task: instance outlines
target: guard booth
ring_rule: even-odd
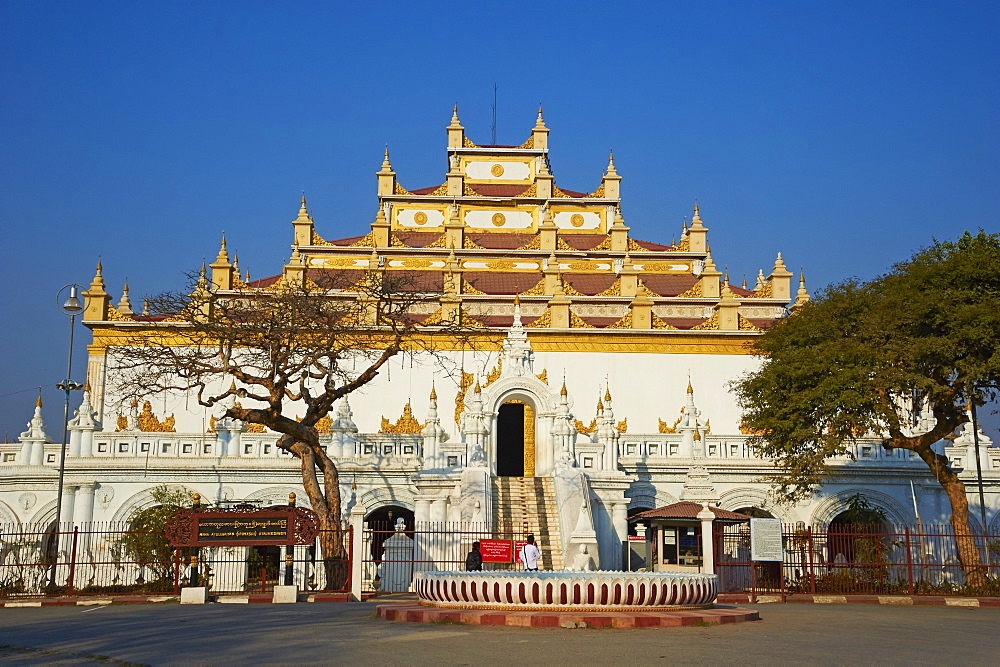
[[[706,569],[704,560],[702,532],[704,524],[736,524],[749,522],[750,516],[709,506],[713,518],[711,522],[698,517],[705,507],[700,503],[683,501],[674,504],[640,513],[630,518],[630,523],[646,525],[646,551],[648,555],[647,570],[657,572],[695,572],[712,571],[711,564]]]

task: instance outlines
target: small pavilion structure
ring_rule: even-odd
[[[714,521],[729,524],[748,522],[751,517],[698,502],[682,501],[673,504],[637,514],[630,521],[636,525],[637,534],[645,534],[648,558],[646,566],[650,571],[713,572],[714,552],[712,538]],[[648,526],[648,531],[644,529],[643,524]]]

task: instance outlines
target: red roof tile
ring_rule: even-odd
[[[753,290],[748,289],[737,286],[730,284],[729,286],[734,295],[739,296],[747,296],[753,293]]]
[[[683,293],[691,288],[698,282],[698,277],[691,275],[672,275],[640,274],[640,278],[650,292],[656,295],[663,296],[676,296]]]
[[[573,198],[582,198],[587,197],[588,193],[583,193],[562,188],[559,188],[560,191],[569,196]]]
[[[583,251],[592,249],[604,242],[608,237],[604,235],[576,234],[565,234],[558,237],[572,248]]]
[[[644,518],[689,519],[696,519],[698,514],[703,509],[703,505],[695,502],[683,501],[637,514],[631,519]],[[751,517],[742,514],[721,509],[717,507],[709,506],[709,510],[715,515],[716,519],[724,521],[748,521]]]
[[[440,185],[436,186],[433,186],[411,190],[409,191],[413,194],[422,195],[427,195],[441,187]]]
[[[484,248],[491,249],[516,249],[528,244],[534,239],[534,234],[490,233],[484,233],[466,232],[466,236],[474,242]]]
[[[439,271],[422,271],[390,270],[386,272],[386,276],[391,278],[398,279],[398,289],[401,291],[407,291],[439,293],[444,291],[443,278],[443,273]]]
[[[619,321],[622,318],[610,317],[581,317],[586,323],[597,328],[605,328]]]
[[[392,233],[396,238],[407,246],[414,247],[425,247],[435,242],[442,236],[442,232],[399,231]]]
[[[278,275],[255,280],[253,280],[249,283],[250,287],[257,288],[261,288],[268,287],[274,284],[279,281],[282,275]]]
[[[582,273],[564,273],[563,280],[575,289],[585,295],[592,296],[600,293],[606,290],[614,284],[619,277],[614,274],[600,274],[596,273],[592,274]]]
[[[323,289],[346,289],[358,282],[364,275],[365,271],[362,269],[326,269],[308,268],[305,275]]]
[[[674,250],[676,246],[664,245],[660,244],[646,241],[637,240],[633,239],[637,245],[652,251],[659,251]]]
[[[528,185],[514,184],[469,184],[467,186],[480,195],[487,197],[498,197],[509,198],[516,197],[528,189]]]
[[[703,318],[690,318],[668,317],[661,317],[660,319],[671,326],[678,328],[676,329],[688,330],[700,324],[706,320]]]
[[[328,241],[330,244],[338,246],[348,246],[366,237],[363,235],[361,236],[357,236],[341,239]]]
[[[526,272],[522,273],[516,272],[466,271],[463,278],[476,289],[487,294],[494,294],[511,295],[525,292],[535,286],[541,279],[540,274],[533,272]]]

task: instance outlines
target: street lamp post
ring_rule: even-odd
[[[84,309],[79,297],[81,286],[77,284],[69,284],[60,289],[57,295],[57,304],[65,290],[69,290],[69,297],[59,305],[61,311],[70,316],[69,345],[66,378],[55,387],[65,392],[63,423],[63,435],[60,448],[55,525],[55,534],[56,554],[50,575],[50,586],[55,585],[58,556],[64,485],[65,465],[68,436],[69,404],[71,391],[82,389],[83,385],[70,379],[72,371],[73,346],[76,315]]]

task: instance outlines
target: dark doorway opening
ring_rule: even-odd
[[[381,563],[384,550],[383,543],[395,534],[397,522],[401,517],[404,521],[404,530],[412,539],[415,526],[413,512],[403,507],[394,505],[390,505],[377,508],[368,514],[365,520],[368,528],[371,532],[372,537],[371,544],[371,558],[376,563]]]
[[[525,473],[524,462],[524,405],[519,403],[506,403],[500,406],[497,416],[497,476],[504,476],[523,477]]]

